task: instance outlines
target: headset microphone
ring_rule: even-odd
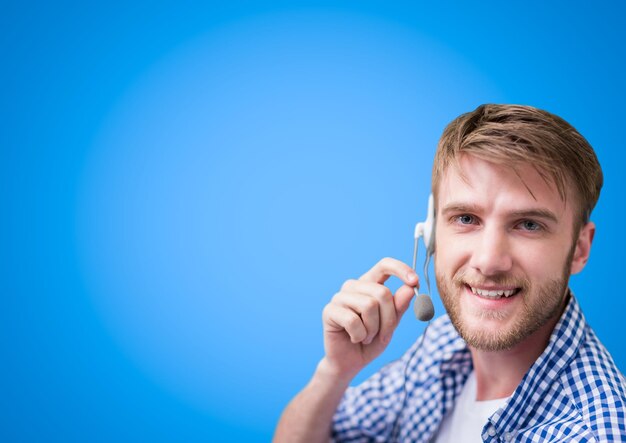
[[[426,248],[426,258],[424,266],[424,275],[428,294],[419,294],[416,287],[414,290],[416,297],[414,303],[414,311],[417,319],[421,321],[430,321],[434,316],[434,307],[430,295],[430,284],[428,272],[428,267],[431,257],[434,252],[435,236],[434,203],[432,193],[429,197],[427,219],[423,222],[417,223],[414,232],[414,242],[413,269],[416,270],[416,264],[418,244],[419,237],[423,237]]]
[[[434,308],[433,303],[430,296],[426,294],[418,294],[415,299],[414,304],[414,311],[417,319],[424,322],[429,321],[434,317]]]
[[[419,237],[423,237],[426,248],[426,258],[424,266],[424,275],[428,294],[430,294],[430,285],[428,271],[428,266],[435,249],[435,229],[434,200],[432,194],[429,197],[427,219],[423,222],[417,223],[415,228],[414,239],[413,270],[416,271],[416,265],[418,242]],[[410,364],[423,344],[430,323],[427,324],[418,345],[414,348],[409,357],[404,368],[403,379],[403,388],[404,394],[401,408],[394,421],[391,428],[391,436],[390,441],[394,442],[398,440],[399,429],[398,425],[407,401],[407,375]],[[414,288],[415,295],[414,306],[414,311],[418,320],[425,322],[429,322],[434,316],[434,307],[430,295],[418,293],[416,288]]]

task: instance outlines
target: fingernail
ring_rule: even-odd
[[[407,280],[412,281],[416,279],[417,277],[416,273],[414,271],[410,271],[406,273]]]

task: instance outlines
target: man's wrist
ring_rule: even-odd
[[[359,370],[353,371],[347,371],[335,366],[325,357],[318,363],[313,379],[320,383],[329,386],[341,387],[345,390],[354,377],[358,374]]]

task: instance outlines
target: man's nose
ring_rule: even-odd
[[[471,266],[482,274],[486,276],[494,275],[509,271],[512,268],[513,262],[511,254],[509,241],[506,232],[496,227],[485,227],[477,236],[472,253]]]

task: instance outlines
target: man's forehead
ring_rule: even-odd
[[[437,191],[437,206],[440,207],[446,200],[462,198],[462,196],[476,198],[476,193],[487,201],[491,198],[501,199],[505,198],[516,199],[518,204],[523,202],[549,205],[559,212],[566,210],[568,199],[562,197],[553,179],[530,163],[502,164],[493,162],[473,155],[462,154],[456,162],[452,162],[443,172],[442,179]]]

